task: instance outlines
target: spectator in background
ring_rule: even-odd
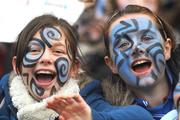
[[[124,9],[127,5],[138,5],[143,6],[148,8],[154,12],[157,12],[158,10],[159,4],[159,0],[107,0],[106,7],[105,6],[106,11],[105,9],[105,14],[107,15],[114,11],[118,9],[120,10]]]
[[[0,78],[6,73],[10,72],[12,69],[12,68],[11,64],[9,64],[11,61],[12,55],[12,51],[14,43],[7,43],[4,42],[0,43]]]
[[[94,79],[101,79],[99,80],[106,78],[107,72],[108,70],[104,62],[104,56],[105,54],[102,31],[100,20],[96,19],[95,12],[95,4],[92,5],[86,8],[77,21],[74,25],[76,27],[79,34],[79,45],[81,49],[80,57],[81,55],[82,57],[81,62],[83,62],[84,63],[82,67],[83,70],[87,72],[88,75]]]
[[[162,15],[162,18],[166,20],[170,25],[172,25],[176,34],[177,39],[180,41],[180,23],[179,25],[180,17],[180,1],[178,0],[161,0],[159,8],[159,13],[161,17]]]
[[[95,12],[97,20],[98,19],[102,19],[104,17],[106,2],[107,4],[107,0],[97,0],[96,5],[95,3],[96,7],[96,11]]]
[[[84,3],[85,4],[85,8],[87,8],[93,5],[94,5],[97,0],[78,0]]]
[[[5,63],[7,52],[6,46],[2,43],[0,43],[0,59],[1,57],[0,62],[0,78],[1,78],[5,71],[5,66],[6,64]]]

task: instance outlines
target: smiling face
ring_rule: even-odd
[[[65,40],[65,36],[59,27],[54,26],[52,27],[46,27],[42,29],[41,29],[33,36],[32,40],[28,43],[28,47],[27,48],[26,53],[23,59],[23,65],[22,69],[23,81],[30,93],[36,100],[40,100],[50,96],[59,90],[62,86],[68,79],[71,66],[71,63],[67,53],[67,49]]]
[[[128,84],[132,86],[150,86],[154,85],[161,79],[164,74],[165,68],[166,54],[165,52],[164,41],[153,19],[146,15],[140,14],[131,14],[122,17],[118,19],[110,26],[109,33],[109,40],[110,46],[109,44],[111,58],[113,61],[115,65],[116,70],[123,80]]]

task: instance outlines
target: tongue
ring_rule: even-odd
[[[37,81],[41,82],[42,83],[47,83],[52,81],[52,77],[47,75],[40,75],[37,77]]]
[[[140,65],[142,66],[138,66],[134,67],[134,71],[137,73],[140,73],[145,72],[149,70],[149,66],[147,65]]]

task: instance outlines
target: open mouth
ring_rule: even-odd
[[[131,67],[133,71],[136,75],[144,75],[150,72],[152,64],[152,62],[150,60],[146,59],[140,59],[142,60],[137,60],[132,63]]]
[[[51,84],[56,75],[55,72],[50,71],[46,70],[40,70],[42,71],[37,71],[35,74],[37,84],[41,86],[47,86]]]

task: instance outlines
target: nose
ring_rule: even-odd
[[[137,44],[139,45],[135,45],[132,51],[132,56],[141,55],[145,53],[145,49],[140,45],[142,44]]]
[[[52,58],[50,50],[45,50],[39,61],[40,64],[48,65],[53,63],[53,58]]]

